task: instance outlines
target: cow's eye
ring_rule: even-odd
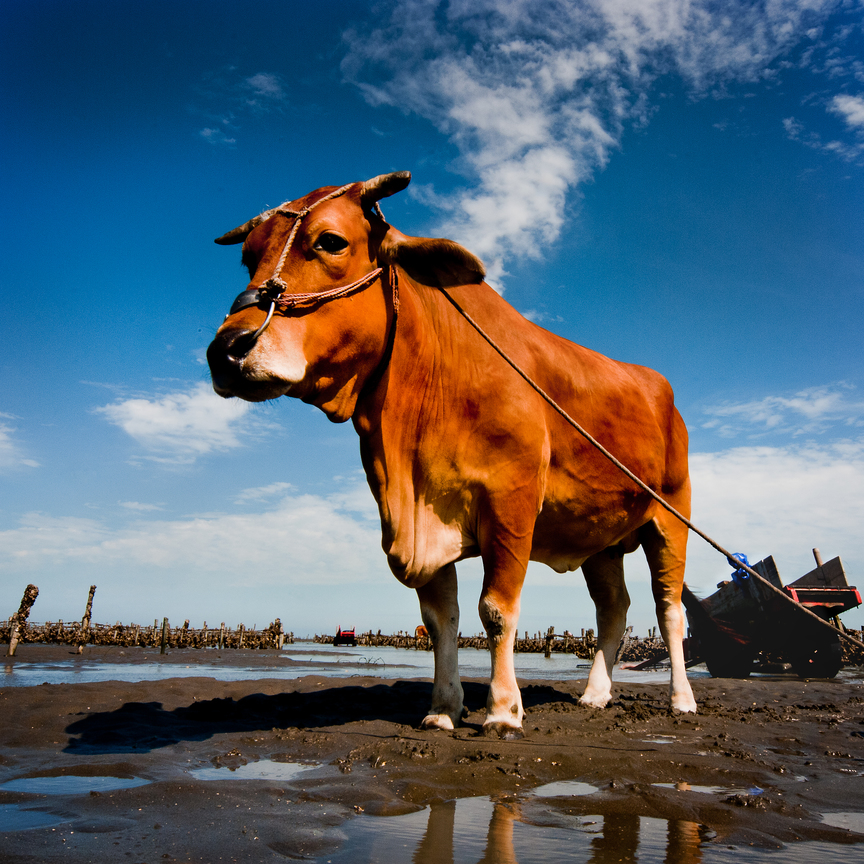
[[[343,251],[349,245],[346,239],[334,233],[325,232],[319,237],[314,245],[314,248],[333,254]]]

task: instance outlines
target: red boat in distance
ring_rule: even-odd
[[[349,646],[354,647],[357,645],[355,633],[355,629],[351,628],[350,630],[343,630],[338,626],[336,636],[334,637],[333,644],[335,646]]]

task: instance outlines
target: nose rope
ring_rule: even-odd
[[[301,221],[317,206],[345,194],[354,184],[346,184],[299,211],[292,210],[286,207],[287,202],[261,214],[265,221],[278,213],[294,220],[293,224],[273,273],[261,286],[257,293],[259,299],[269,300],[270,304],[265,320],[250,338],[246,352],[249,352],[269,326],[277,305],[282,310],[321,303],[347,296],[371,285],[384,270],[380,266],[350,284],[323,292],[308,292],[288,295],[289,287],[281,275],[300,226]],[[377,201],[373,207],[374,212],[383,220],[383,213]],[[394,298],[398,297],[394,290]]]

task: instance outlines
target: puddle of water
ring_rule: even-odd
[[[26,805],[16,804],[0,804],[0,833],[11,832],[50,827],[70,821],[73,817],[67,817],[38,810],[26,809]]]
[[[240,765],[236,767],[222,766],[206,766],[192,769],[188,772],[193,778],[208,781],[239,780],[266,780],[283,782],[290,780],[302,773],[320,767],[316,764],[306,764],[287,762],[277,762],[265,759]]]
[[[823,822],[834,827],[844,828],[854,832],[864,834],[864,813],[857,812],[836,812],[823,814]]]
[[[760,795],[765,791],[758,787],[733,787],[711,786],[692,784],[685,782],[679,782],[675,783],[655,783],[651,785],[658,788],[671,789],[684,792],[695,792],[704,794],[725,795],[744,795],[753,796]]]
[[[590,784],[578,781],[557,781],[535,788],[532,794],[536,797],[544,798],[548,797],[573,796],[573,797],[590,795],[597,792],[598,788]]]
[[[110,776],[90,776],[62,775],[64,776],[20,778],[0,784],[0,790],[14,792],[21,792],[34,794],[63,795],[85,794],[94,791],[100,792],[131,788],[147,784],[151,781],[141,778],[122,778]]]
[[[360,860],[377,864],[395,861],[417,864],[475,864],[479,861],[500,864],[547,864],[551,861],[636,862],[643,864],[696,864],[738,864],[765,861],[765,850],[711,843],[714,833],[695,822],[622,814],[569,816],[566,812],[549,810],[538,814],[536,798],[531,806],[530,821],[523,821],[522,807],[528,805],[518,800],[496,802],[484,797],[436,803],[421,812],[391,817],[361,816],[342,825],[343,847],[321,859],[331,864],[352,864]],[[811,864],[815,860],[831,860],[842,856],[834,844],[801,842],[769,852],[772,864]]]
[[[570,815],[559,799],[547,806],[536,797],[498,802],[482,797],[439,802],[419,812],[389,817],[362,816],[344,823],[340,829],[344,845],[321,859],[329,864],[354,864],[357,860],[378,864],[396,861],[417,864],[475,864],[488,861],[497,864],[547,864],[551,861],[589,861],[601,864],[638,861],[642,864],[743,864],[757,864],[770,857],[771,864],[808,864],[823,860],[860,860],[847,856],[849,847],[823,842],[796,842],[779,849],[767,850],[714,843],[715,832],[694,822],[647,817],[623,813],[600,815]],[[291,858],[295,856],[287,846],[279,851]],[[834,817],[862,814],[829,814]]]

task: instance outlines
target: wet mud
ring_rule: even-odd
[[[432,695],[430,681],[309,676],[291,681],[268,679],[222,682],[202,677],[158,681],[58,684],[0,689],[0,862],[169,861],[225,861],[344,860],[354,823],[368,826],[375,817],[417,814],[426,837],[432,830],[439,853],[457,814],[469,812],[468,799],[477,798],[484,841],[504,844],[496,860],[527,860],[514,852],[513,825],[553,831],[603,824],[600,840],[621,857],[656,820],[663,820],[664,851],[657,861],[697,861],[712,848],[766,849],[811,842],[832,844],[846,860],[864,860],[864,833],[824,821],[825,814],[864,814],[864,681],[807,681],[785,676],[732,680],[694,679],[698,715],[672,715],[667,708],[666,685],[619,684],[612,705],[600,711],[577,705],[586,682],[520,682],[526,712],[524,740],[504,741],[483,737],[486,682],[465,681],[467,719],[452,733],[418,729]],[[99,783],[74,780],[87,777],[147,781],[117,789],[109,779]],[[28,778],[59,778],[55,788],[22,784]],[[425,862],[421,838],[410,860]]]

